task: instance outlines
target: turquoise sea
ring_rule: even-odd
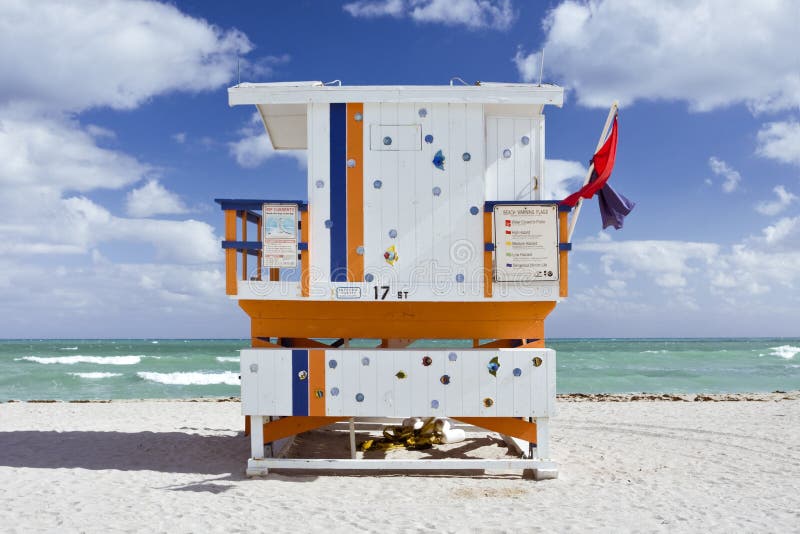
[[[226,397],[239,395],[238,349],[247,348],[248,340],[117,339],[116,340],[0,340],[0,402],[11,400],[51,400]],[[554,339],[547,344],[558,352],[558,392],[607,393],[638,392],[667,393],[726,393],[800,390],[800,338],[752,339]],[[441,346],[447,342],[427,342],[429,347]]]

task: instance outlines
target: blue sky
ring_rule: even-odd
[[[435,0],[251,2],[110,2],[10,0],[0,4],[0,284],[1,337],[246,337],[246,315],[224,296],[220,215],[213,197],[305,197],[305,168],[302,154],[274,152],[249,107],[228,108],[226,88],[236,82],[238,63],[242,81],[341,80],[346,84],[446,84],[453,75],[468,81],[538,81],[539,50],[545,49],[544,81],[567,88],[564,108],[547,108],[547,177],[555,194],[576,188],[613,99],[620,100],[620,141],[612,185],[637,203],[623,230],[602,232],[595,202],[586,205],[575,235],[570,275],[571,295],[547,321],[549,337],[800,336],[800,54],[795,35],[800,23],[800,6],[791,0],[766,2],[600,0],[592,2],[534,2],[491,0]]]

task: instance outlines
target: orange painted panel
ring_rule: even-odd
[[[492,297],[493,291],[492,253],[484,249],[484,296],[488,298]],[[483,222],[484,224],[483,233],[484,243],[493,243],[492,228],[492,218],[493,214],[490,212],[484,212]]]
[[[330,425],[347,417],[321,417],[299,416],[286,417],[267,423],[263,424],[264,436],[264,443],[268,443],[320,427]]]
[[[239,305],[251,318],[251,337],[272,336],[303,338],[369,338],[394,339],[398,338],[423,339],[427,338],[464,339],[543,339],[544,319],[555,307],[555,301],[526,302],[357,302],[296,300],[290,301],[240,300]]]
[[[568,251],[559,251],[559,297],[568,297]],[[567,242],[568,236],[568,231],[567,212],[559,212],[559,230],[560,232],[559,241],[563,243]]]
[[[310,263],[311,245],[309,241],[310,211],[310,205],[305,212],[299,212],[300,216],[301,232],[301,242],[308,243],[307,250],[301,251],[301,295],[307,298],[310,294]]]
[[[325,397],[326,393],[325,378],[325,351],[318,349],[311,349],[309,352],[309,416],[324,416],[326,413],[326,404]]]
[[[226,276],[226,294],[230,295],[234,295],[238,293],[237,280],[237,266],[236,251],[233,249],[226,249],[225,254]],[[236,210],[225,210],[224,214],[225,220],[225,240],[231,241],[235,241],[237,233],[236,226]]]
[[[247,241],[247,212],[242,210],[241,215],[241,227],[242,241]],[[242,280],[248,280],[248,271],[247,267],[248,259],[248,255],[247,251],[242,251]]]
[[[536,424],[524,420],[511,417],[456,417],[453,418],[464,423],[472,425],[509,436],[515,437],[534,444],[537,440],[537,431]]]
[[[363,246],[364,236],[364,230],[363,151],[363,103],[348,103],[346,107],[347,119],[347,136],[346,147],[347,159],[355,161],[355,165],[346,169],[347,195],[347,249],[348,281],[355,282],[362,282],[364,278],[364,256],[357,253],[357,247]],[[356,114],[361,114],[362,120],[355,120]]]

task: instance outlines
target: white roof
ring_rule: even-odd
[[[414,86],[348,86],[326,85],[316,82],[243,83],[228,89],[229,105],[291,104],[365,102],[402,102],[510,104],[555,105],[560,107],[563,103],[563,88],[547,84],[540,85],[532,84],[482,82],[476,85]]]
[[[243,83],[228,89],[229,105],[256,105],[275,149],[302,149],[307,147],[307,103],[385,102],[398,103],[404,102],[423,103],[469,103],[499,105],[536,106],[538,115],[544,105],[554,105],[560,107],[563,103],[563,88],[553,85],[481,82],[475,85],[417,86],[351,86],[325,85],[319,81],[303,81],[297,82]]]

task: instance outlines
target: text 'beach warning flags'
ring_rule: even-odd
[[[635,204],[614,190],[607,183],[612,171],[615,161],[618,133],[618,121],[615,115],[610,134],[603,145],[594,155],[591,161],[593,169],[590,179],[581,189],[560,202],[574,208],[581,199],[590,199],[597,193],[602,219],[603,229],[612,226],[616,229],[622,228],[624,219],[631,211]]]

